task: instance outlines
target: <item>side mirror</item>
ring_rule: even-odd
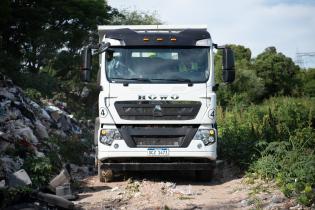
[[[90,47],[87,47],[83,49],[81,53],[82,59],[82,70],[81,68],[82,73],[81,77],[82,81],[87,82],[91,81],[90,80],[90,76],[92,67],[92,51]]]
[[[223,81],[226,83],[232,83],[235,79],[235,69],[234,54],[232,49],[227,47],[226,47],[222,49],[223,51],[222,67],[223,69]]]
[[[97,53],[94,53],[94,55],[100,54],[104,52],[110,47],[110,42],[104,43],[103,42],[97,45],[90,45],[82,50],[81,54],[82,58],[82,64],[81,73],[82,73],[81,77],[82,81],[87,82],[89,82],[91,78],[92,62],[92,49],[97,49]]]

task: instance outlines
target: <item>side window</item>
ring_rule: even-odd
[[[115,59],[120,59],[122,55],[122,53],[120,52],[114,51],[116,52],[112,51],[108,51],[106,54],[106,61],[109,62],[110,62]]]

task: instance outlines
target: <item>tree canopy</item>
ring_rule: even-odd
[[[9,74],[13,71],[24,71],[38,73],[43,67],[61,67],[60,63],[66,64],[61,75],[66,75],[65,71],[69,71],[73,67],[68,59],[74,58],[85,44],[92,42],[97,42],[97,33],[96,29],[97,25],[118,24],[152,24],[160,22],[155,15],[147,14],[143,12],[129,11],[125,10],[121,12],[116,9],[111,7],[103,0],[69,0],[65,1],[61,0],[2,0],[0,9],[1,14],[0,24],[1,52],[0,69]]]

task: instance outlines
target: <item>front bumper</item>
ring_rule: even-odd
[[[216,167],[217,163],[216,161],[210,161],[208,162],[201,163],[189,162],[182,162],[162,163],[163,162],[156,163],[144,162],[140,163],[138,162],[136,163],[132,162],[110,163],[101,163],[101,169],[106,170],[111,169],[109,170],[120,171],[158,171],[179,170],[187,171],[206,170],[213,169]]]
[[[124,140],[115,140],[110,147],[103,144],[99,144],[98,148],[98,152],[97,156],[99,161],[103,161],[120,158],[130,158],[130,159],[139,157],[151,159],[157,158],[148,155],[148,148],[132,148],[128,147],[128,146]],[[216,147],[217,147],[217,143],[207,146],[205,146],[201,140],[192,140],[189,145],[185,148],[169,148],[169,154],[166,158],[202,158],[208,160],[216,160],[217,156]],[[116,144],[116,149],[115,147]]]

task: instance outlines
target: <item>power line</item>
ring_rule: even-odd
[[[315,52],[297,52],[296,55],[296,61],[295,61],[297,65],[298,65],[302,68],[305,68],[306,66],[306,60],[308,60],[304,58],[309,58],[307,59],[314,57],[315,57]]]

